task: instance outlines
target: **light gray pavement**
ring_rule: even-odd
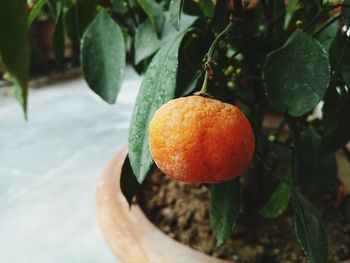
[[[0,262],[9,263],[114,263],[118,261],[111,252],[100,231],[95,212],[95,191],[99,176],[105,165],[116,150],[127,142],[127,132],[134,102],[140,83],[140,78],[128,68],[122,90],[115,105],[108,105],[90,91],[82,78],[75,79],[30,90],[29,103],[29,122],[25,122],[19,106],[12,97],[0,97]]]

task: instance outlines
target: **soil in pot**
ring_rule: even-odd
[[[204,185],[189,184],[171,180],[159,173],[153,173],[145,183],[142,190],[139,194],[138,199],[141,207],[149,219],[165,233],[176,240],[204,253],[220,258],[231,260],[241,263],[281,263],[307,262],[297,244],[291,212],[287,210],[280,218],[272,220],[265,219],[257,213],[247,213],[243,206],[240,217],[232,237],[222,245],[218,247],[214,236],[210,228],[209,209],[210,192],[208,187]],[[336,207],[336,199],[337,187],[326,194],[316,205],[322,215],[327,232],[329,247],[329,263],[337,263],[350,259],[350,203],[349,198],[343,201],[340,206]]]

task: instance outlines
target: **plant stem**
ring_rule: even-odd
[[[213,60],[212,59],[213,55],[216,48],[219,42],[225,35],[234,25],[234,21],[230,21],[223,31],[216,37],[209,49],[209,50],[206,55],[207,61]]]
[[[206,70],[204,79],[202,87],[200,91],[201,94],[207,94],[207,89],[208,75],[208,71]]]
[[[234,25],[235,24],[234,21],[230,21],[223,31],[215,38],[208,51],[206,55],[205,56],[205,64],[204,62],[205,75],[202,87],[200,91],[200,94],[205,95],[207,94],[207,85],[208,79],[212,76],[209,76],[209,72],[213,69],[211,69],[211,65],[213,62],[213,56],[216,49],[219,43],[232,28]]]

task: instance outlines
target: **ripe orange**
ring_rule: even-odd
[[[187,182],[198,183],[217,183],[229,180],[239,176],[251,162],[255,146],[255,139],[252,128],[249,122],[242,112],[235,106],[212,99],[199,96],[189,96],[191,97],[180,98],[172,100],[161,106],[155,113],[150,123],[149,130],[149,142],[151,153],[156,164],[160,170],[168,176],[175,179]]]

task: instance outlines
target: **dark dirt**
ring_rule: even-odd
[[[292,217],[288,209],[280,218],[272,220],[263,218],[257,213],[247,213],[243,205],[238,223],[232,237],[220,246],[216,246],[216,241],[210,227],[209,214],[209,204],[210,192],[208,186],[188,184],[171,180],[159,174],[153,174],[146,182],[138,198],[140,205],[150,220],[169,236],[195,249],[216,257],[235,261],[239,263],[302,263],[307,262],[297,244]],[[350,259],[350,202],[349,198],[343,201],[339,208],[335,208],[337,187],[332,192],[325,195],[316,205],[320,212],[324,221],[328,238],[329,248],[329,263],[338,263]]]

